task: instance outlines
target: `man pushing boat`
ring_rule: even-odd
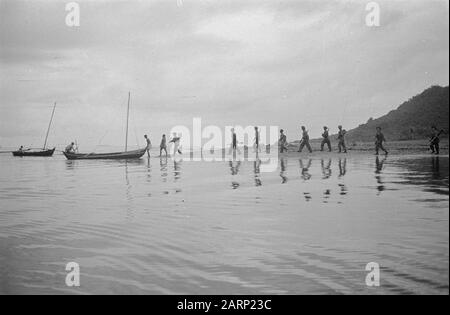
[[[149,158],[150,156],[150,151],[152,147],[151,141],[150,140],[148,136],[146,135],[144,135],[144,137],[146,141],[146,151]]]
[[[74,153],[76,152],[75,148],[75,144],[76,143],[72,142],[65,148],[65,152],[68,153]]]

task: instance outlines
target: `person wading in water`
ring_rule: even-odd
[[[339,153],[347,153],[347,150],[345,141],[346,129],[345,131],[341,125],[339,126],[338,127],[339,130],[338,135],[338,143]]]
[[[162,156],[162,151],[165,151],[165,155],[166,157],[168,156],[167,147],[167,141],[165,133],[164,135],[163,133],[160,145],[160,156]]]
[[[430,140],[430,149],[432,154],[436,154],[439,155],[440,153],[440,135],[441,135],[443,131],[438,131],[437,127],[436,126],[432,126],[432,132]]]
[[[303,126],[301,127],[302,131],[302,137],[300,145],[298,152],[300,152],[300,154],[305,146],[306,146],[309,152],[312,153],[312,149],[309,140],[310,140],[309,137],[308,131],[307,131],[305,126]]]
[[[331,142],[329,138],[329,131],[328,127],[325,126],[323,127],[324,131],[322,135],[323,139],[321,145],[321,151],[324,151],[324,146],[327,145],[330,153],[332,150],[331,146]]]
[[[146,135],[144,135],[144,137],[146,141],[146,151],[149,158],[150,156],[150,150],[152,147],[151,141],[150,140],[148,136]]]
[[[383,143],[386,142],[385,136],[384,135],[381,130],[381,127],[378,127],[376,128],[377,132],[375,136],[375,145],[376,155],[379,155],[379,150],[380,150],[384,151],[387,156],[388,154],[388,152],[384,147]]]
[[[284,131],[282,128],[280,131],[279,145],[280,153],[288,152],[288,148],[287,139],[286,134],[285,136]]]

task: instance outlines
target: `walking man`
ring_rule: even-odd
[[[309,137],[308,131],[307,131],[305,126],[303,126],[301,127],[302,131],[302,137],[299,149],[298,153],[299,152],[301,153],[305,146],[306,146],[309,152],[312,153],[312,149],[309,140],[310,140]]]
[[[280,132],[279,145],[280,149],[280,153],[288,152],[287,142],[287,138],[285,134],[283,129],[281,129]]]
[[[383,143],[387,141],[386,140],[385,137],[381,130],[381,127],[378,127],[376,128],[377,132],[375,136],[375,145],[376,155],[379,155],[379,151],[380,149],[385,152],[386,155],[388,155],[388,152],[384,147]]]
[[[260,134],[259,130],[257,126],[254,127],[255,131],[255,146],[256,152],[260,152]]]
[[[430,140],[430,149],[432,153],[432,154],[436,154],[439,155],[440,153],[440,136],[442,132],[443,131],[439,132],[437,128],[438,127],[432,126],[432,132]]]
[[[160,157],[162,157],[162,151],[165,151],[165,155],[166,157],[168,156],[167,147],[167,141],[165,133],[164,135],[163,133],[162,138],[160,145]]]
[[[325,144],[328,146],[329,152],[333,151],[332,150],[331,146],[331,142],[329,138],[329,130],[327,126],[325,126],[323,127],[324,131],[322,135],[323,139],[321,145],[321,150],[323,153]]]
[[[234,153],[237,149],[237,135],[234,128],[231,129],[232,137],[232,143],[231,148],[232,146],[232,150]]]
[[[341,125],[339,126],[338,127],[338,143],[339,153],[347,153],[347,150],[345,141],[346,129],[345,131]]]
[[[146,151],[149,158],[150,156],[150,152],[151,146],[152,148],[151,142],[147,135],[144,135],[144,137],[146,141]]]
[[[173,133],[173,137],[170,142],[170,143],[174,143],[174,151],[173,155],[175,158],[176,153],[180,154],[181,155],[182,153],[180,147],[181,135],[182,134],[178,135],[175,133]]]

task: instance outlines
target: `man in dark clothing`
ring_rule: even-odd
[[[231,130],[232,134],[232,149],[235,151],[237,148],[237,135],[234,128]]]
[[[321,151],[325,151],[324,150],[325,143],[328,147],[330,153],[332,150],[331,146],[331,142],[329,138],[329,131],[328,127],[325,126],[323,127],[324,131],[322,135],[323,139],[321,145]]]
[[[338,143],[339,153],[343,152],[346,153],[347,153],[347,150],[345,142],[345,138],[346,130],[344,130],[342,126],[338,126],[339,131],[338,134]]]
[[[381,127],[377,127],[377,132],[375,136],[375,145],[376,155],[379,155],[379,151],[380,149],[385,152],[386,156],[388,153],[388,151],[384,148],[383,143],[386,142],[385,136],[384,135],[381,131]]]
[[[166,157],[168,156],[167,147],[167,139],[165,134],[163,134],[162,137],[160,145],[160,158],[162,155],[162,151],[165,151],[165,155]]]
[[[283,153],[288,151],[287,142],[287,138],[285,134],[283,129],[280,130],[280,134],[279,143],[280,153]]]
[[[260,135],[259,128],[256,126],[254,127],[255,131],[255,140],[254,138],[255,144],[255,148],[256,152],[260,153]]]
[[[440,134],[441,134],[435,126],[432,126],[432,132],[430,140],[430,149],[433,154],[440,154]]]
[[[309,140],[310,140],[309,136],[308,131],[307,131],[305,126],[303,126],[301,127],[302,131],[302,137],[299,149],[298,153],[299,152],[301,153],[304,147],[306,146],[310,153],[312,153],[312,149]]]

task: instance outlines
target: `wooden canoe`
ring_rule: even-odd
[[[147,149],[142,149],[138,150],[125,152],[107,153],[76,153],[62,152],[68,160],[92,160],[107,159],[112,160],[110,159],[120,160],[139,159],[146,153]]]
[[[36,151],[28,150],[30,151],[16,151],[12,152],[13,156],[18,157],[49,157],[53,156],[54,152],[55,152],[55,148],[52,149]]]

